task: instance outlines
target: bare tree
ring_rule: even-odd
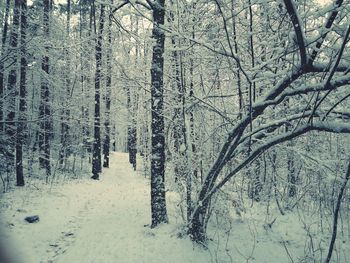
[[[302,135],[313,130],[338,133],[350,133],[350,125],[341,121],[336,114],[331,116],[333,107],[327,111],[319,109],[321,104],[329,93],[337,91],[341,87],[349,85],[350,81],[349,75],[334,77],[336,71],[346,71],[346,67],[339,67],[339,62],[348,39],[348,34],[344,35],[343,42],[334,63],[330,69],[322,65],[322,63],[316,64],[315,60],[325,39],[333,24],[343,2],[338,0],[335,4],[327,19],[324,30],[318,40],[315,47],[311,49],[311,55],[308,55],[306,41],[303,31],[303,26],[293,0],[285,0],[285,5],[294,29],[295,41],[299,55],[299,62],[292,67],[289,73],[268,90],[263,98],[252,104],[250,112],[246,114],[237,123],[229,133],[214,163],[208,173],[201,187],[189,227],[189,233],[194,241],[205,244],[206,238],[206,225],[208,221],[210,200],[229,180],[235,176],[267,149]],[[292,111],[297,113],[291,115],[286,118],[277,120],[272,122],[254,127],[254,131],[250,129],[250,124],[264,115],[269,107],[274,107],[280,104],[287,98],[292,98],[300,95],[316,93],[321,94],[324,90],[325,94],[317,100],[313,108],[293,108]],[[328,72],[328,79],[315,84],[311,75],[309,83],[303,84],[298,81],[304,75],[320,72]],[[293,123],[293,129],[278,135],[273,132],[286,123]],[[231,165],[230,170],[223,174],[223,170],[227,165]],[[226,54],[239,62],[239,56]],[[300,87],[289,89],[293,83],[298,83]]]

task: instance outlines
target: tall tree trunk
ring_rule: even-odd
[[[112,69],[111,64],[112,42],[112,21],[109,15],[108,32],[108,50],[106,60],[107,71],[106,82],[106,94],[105,101],[106,105],[105,120],[104,127],[105,125],[105,136],[103,144],[103,156],[104,154],[103,163],[103,167],[109,167],[110,144],[110,120],[111,98],[111,87]]]
[[[0,132],[3,131],[4,127],[4,122],[3,124],[4,116],[4,107],[3,109],[4,103],[4,98],[3,98],[5,86],[4,83],[5,79],[4,70],[4,66],[3,61],[4,60],[0,59]],[[6,0],[5,13],[4,17],[2,34],[1,41],[1,57],[3,56],[6,49],[6,44],[8,29],[9,10],[10,8],[10,0]]]
[[[195,122],[193,110],[190,110],[189,115],[190,129],[191,151],[191,172],[193,176],[189,176],[187,182],[187,189],[191,189],[188,193],[187,199],[191,205],[187,204],[187,217],[189,222],[192,215],[192,202],[191,198],[192,184],[192,178],[198,178],[198,164],[201,162],[197,160],[198,155],[197,154],[197,150],[196,143],[197,139],[195,129]],[[193,102],[194,98],[194,48],[192,47],[190,55],[190,64],[189,75],[190,73],[189,98],[190,102]],[[195,39],[195,25],[196,23],[194,17],[194,12],[196,8],[196,4],[197,3],[193,2],[192,7],[192,13],[193,11],[192,18],[192,39]]]
[[[137,153],[137,117],[138,99],[138,95],[137,91],[133,88],[127,87],[127,101],[129,120],[128,126],[127,143],[128,150],[129,156],[129,162],[133,167],[136,171],[137,159],[136,157]],[[136,36],[138,33],[138,20],[136,20],[135,32],[133,32],[134,28],[134,23],[133,18],[134,17],[130,16],[131,24],[131,30]],[[136,44],[135,53],[136,57],[134,61],[136,67],[137,63],[138,56],[139,51],[138,44]],[[130,50],[128,51],[129,55],[130,55]]]
[[[90,10],[85,8],[84,4],[80,4],[79,27],[79,34],[81,46],[80,49],[80,79],[81,89],[82,95],[85,101],[89,101],[89,87],[92,80],[87,76],[90,71],[90,65],[87,61],[87,57],[85,53],[89,48],[91,40],[86,43],[83,39],[83,32],[84,28],[88,23],[86,17],[87,12],[89,12],[90,24],[89,22],[90,27],[88,30],[88,38],[91,39],[91,35],[92,31],[91,24],[92,18],[91,14],[92,6],[90,6]],[[82,158],[85,157],[85,152],[91,153],[91,143],[89,139],[90,138],[89,115],[89,111],[86,102],[84,102],[81,107],[82,127],[82,142],[83,146],[82,153]],[[89,162],[90,160],[90,154],[89,156]]]
[[[238,95],[239,105],[239,118],[243,117],[242,116],[242,112],[244,103],[243,98],[241,83],[241,75],[239,63],[240,62],[236,61],[236,68],[237,66],[236,74]],[[233,33],[234,49],[236,54],[238,54],[238,46],[237,35],[236,24],[236,20],[234,12],[235,8],[235,1],[233,0],[231,0],[231,7],[232,23]]]
[[[95,107],[94,116],[94,135],[92,165],[92,172],[93,174],[92,179],[99,180],[99,175],[102,171],[101,164],[101,143],[100,120],[100,88],[101,84],[102,52],[102,46],[104,25],[105,13],[105,8],[104,4],[100,4],[100,10],[99,25],[96,44],[95,49],[96,65],[95,80],[95,99],[94,103]]]
[[[165,162],[165,147],[164,124],[164,117],[163,113],[164,103],[164,99],[163,95],[164,89],[163,84],[164,50],[165,34],[161,27],[164,25],[165,8],[164,4],[165,0],[157,0],[152,4],[153,14],[153,24],[152,37],[155,41],[153,48],[152,62],[151,67],[151,108],[152,112],[151,137],[152,152],[151,155],[151,203],[152,223],[152,227],[155,227],[162,223],[167,223],[168,221],[166,206],[164,174]]]
[[[174,36],[171,39],[172,46],[174,50],[172,53],[173,61],[173,67],[175,78],[176,89],[176,93],[174,99],[175,104],[174,106],[173,129],[175,159],[173,157],[174,165],[175,182],[180,181],[179,186],[183,185],[182,182],[184,182],[186,186],[186,216],[188,223],[192,214],[191,209],[191,191],[192,189],[191,172],[188,165],[188,147],[186,134],[185,111],[185,95],[186,91],[184,77],[184,73],[182,59],[182,52],[175,49],[177,48],[181,48],[181,44],[180,40],[177,42]],[[172,14],[172,23],[175,19],[174,14]]]
[[[260,201],[260,193],[262,189],[262,184],[260,178],[260,161],[258,158],[254,164],[254,169],[248,168],[248,173],[250,177],[250,187],[248,196],[256,201]],[[251,58],[251,68],[254,68],[256,63],[255,62],[254,40],[253,37],[253,11],[252,7],[251,0],[248,1],[249,7],[249,33],[250,31],[249,38],[249,51]],[[252,105],[256,99],[256,84],[254,80],[251,81],[253,82],[249,82],[249,110],[251,116],[252,114]],[[253,128],[252,122],[250,122],[250,132]],[[249,146],[248,155],[251,150],[250,144]],[[251,142],[249,139],[249,145]]]
[[[48,81],[50,64],[49,63],[49,55],[48,57],[49,49],[46,43],[45,45],[45,53],[42,59],[42,71],[46,74],[42,77],[41,84],[41,99],[39,109],[40,121],[39,144],[39,148],[40,152],[39,161],[41,168],[46,169],[46,175],[47,181],[51,174],[50,151],[50,142],[51,126],[50,117],[51,113],[50,106],[50,96],[49,85]],[[44,0],[43,13],[43,27],[44,35],[47,41],[49,39],[50,31],[50,11],[51,13],[50,4],[50,0]]]
[[[134,96],[134,92],[131,91],[130,87],[127,87],[127,104],[129,119],[127,134],[127,148],[129,155],[129,162],[133,167],[135,171],[136,169],[136,164],[137,144],[136,115],[136,104],[137,106],[136,96]]]
[[[346,175],[340,188],[336,204],[336,207],[334,208],[333,219],[333,223],[332,234],[330,244],[328,250],[327,256],[325,262],[325,263],[329,263],[332,257],[332,255],[337,235],[338,222],[338,218],[340,213],[341,207],[341,203],[344,197],[344,191],[346,194],[346,188],[347,184],[350,179],[350,158],[349,160],[348,166],[347,170]]]
[[[17,127],[16,150],[16,186],[24,186],[23,161],[23,146],[25,134],[26,126],[26,110],[27,106],[26,101],[26,71],[27,67],[26,50],[26,42],[27,20],[27,0],[21,0],[21,16],[20,39],[21,49],[20,72],[20,76],[19,99],[19,113]]]
[[[7,156],[8,158],[7,163],[11,168],[14,164],[15,159],[14,156],[16,128],[15,118],[16,112],[16,97],[18,81],[17,70],[18,72],[18,37],[18,33],[20,21],[20,10],[21,0],[15,0],[13,19],[13,21],[10,38],[10,46],[12,57],[11,66],[8,78],[7,89],[7,101],[6,120],[5,131],[7,136],[7,140],[9,144],[9,149],[7,152]]]
[[[67,47],[65,51],[66,61],[65,73],[66,89],[66,94],[62,116],[61,123],[61,146],[59,160],[61,167],[65,164],[69,155],[69,125],[70,111],[69,107],[70,107],[69,103],[71,95],[71,91],[70,68],[70,57],[69,48]],[[71,0],[67,0],[67,13],[66,30],[66,34],[67,40],[69,43],[70,29],[71,6]]]

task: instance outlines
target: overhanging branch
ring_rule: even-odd
[[[350,133],[350,124],[341,123],[333,122],[319,122],[311,124],[306,124],[294,130],[294,131],[279,135],[261,145],[256,149],[243,161],[220,182],[212,188],[210,192],[209,191],[203,201],[211,197],[215,193],[223,186],[234,176],[241,170],[258,156],[265,151],[270,148],[276,145],[292,139],[311,131],[315,130],[320,131],[335,133]]]

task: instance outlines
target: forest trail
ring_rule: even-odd
[[[150,222],[150,210],[149,181],[132,170],[128,162],[128,156],[123,153],[113,153],[111,157],[110,168],[104,170],[99,181],[84,179],[78,182],[66,184],[51,191],[38,195],[34,192],[27,193],[23,190],[19,195],[9,193],[6,199],[19,203],[18,196],[22,199],[30,198],[30,202],[23,201],[19,206],[13,205],[5,214],[1,229],[6,229],[0,236],[4,244],[11,240],[13,245],[20,248],[16,255],[21,256],[19,262],[33,263],[42,262],[75,263],[86,262],[145,262],[149,263],[156,262],[168,263],[175,262],[210,262],[210,255],[193,246],[189,239],[177,239],[177,226],[171,224],[162,226],[157,229],[151,229],[147,226]],[[40,215],[40,222],[33,224],[28,224],[23,220],[27,213],[34,213]]]

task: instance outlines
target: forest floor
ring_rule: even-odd
[[[34,178],[28,178],[26,186],[22,188],[14,188],[2,195],[0,201],[0,248],[4,246],[12,261],[5,263],[46,263],[50,262],[65,263],[141,263],[187,263],[191,262],[206,263],[213,262],[226,263],[295,263],[322,262],[316,253],[322,250],[323,258],[328,247],[332,221],[324,221],[325,230],[322,234],[317,230],[320,222],[317,215],[298,209],[296,213],[289,212],[282,216],[271,202],[268,214],[264,205],[252,205],[247,202],[238,212],[238,207],[224,201],[216,200],[218,209],[213,210],[212,220],[209,225],[210,238],[207,251],[193,244],[185,234],[179,238],[183,224],[182,214],[184,209],[179,206],[181,197],[169,187],[167,193],[167,204],[170,223],[155,229],[150,229],[150,187],[149,179],[142,176],[142,164],[136,172],[132,170],[126,153],[112,153],[110,168],[103,171],[99,181],[91,180],[88,171],[81,179],[69,179],[62,177],[56,183],[48,184]],[[349,223],[343,222],[333,262],[350,262],[350,253],[348,249],[350,230]],[[27,223],[24,218],[32,215],[38,215],[41,220],[36,223]]]
[[[175,262],[210,262],[210,256],[203,250],[194,246],[188,238],[177,238],[177,225],[171,224],[162,226],[156,229],[150,229],[149,186],[149,180],[137,175],[131,168],[128,162],[126,154],[118,153],[112,153],[110,168],[104,170],[99,181],[88,179],[75,180],[60,186],[56,185],[52,186],[46,185],[27,187],[6,193],[0,203],[2,212],[0,227],[0,241],[6,245],[11,257],[17,256],[14,262],[27,263],[50,262],[75,263],[130,262]],[[41,220],[36,223],[27,223],[24,218],[31,215],[38,215]]]

